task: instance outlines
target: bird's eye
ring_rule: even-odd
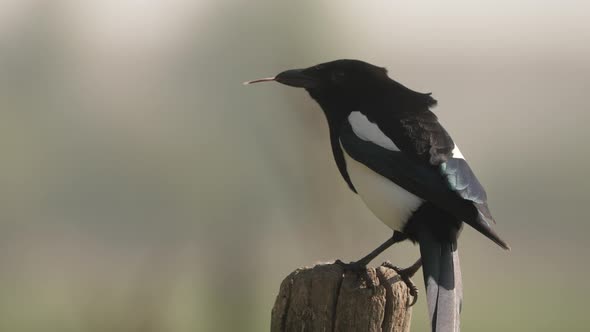
[[[342,71],[334,71],[332,74],[332,80],[336,82],[340,83],[344,81],[346,77],[346,73]]]

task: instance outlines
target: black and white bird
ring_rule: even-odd
[[[351,190],[359,196],[370,210],[394,232],[392,237],[368,255],[358,261],[343,265],[354,269],[365,268],[370,261],[393,244],[407,239],[420,244],[421,259],[407,269],[396,269],[417,295],[409,279],[422,264],[429,311],[433,332],[459,331],[459,318],[462,300],[462,285],[457,246],[457,240],[464,221],[503,248],[509,250],[509,245],[497,235],[491,227],[495,222],[488,207],[486,193],[457,146],[430,109],[438,103],[429,94],[415,92],[388,77],[386,69],[356,60],[337,60],[302,69],[287,70],[274,77],[245,82],[250,83],[274,81],[290,86],[304,88],[321,107],[327,119],[333,156],[339,171]]]

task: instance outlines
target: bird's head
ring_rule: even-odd
[[[245,82],[245,84],[273,81],[294,87],[303,88],[307,90],[313,98],[322,104],[328,102],[338,102],[338,104],[354,105],[364,98],[370,98],[379,93],[388,86],[391,81],[387,75],[386,69],[358,60],[337,60],[302,69],[293,69],[284,71],[273,77],[266,78]]]

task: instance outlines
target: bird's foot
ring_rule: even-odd
[[[367,285],[367,287],[373,289],[376,285],[368,271],[366,264],[358,261],[356,262],[345,263],[338,258],[334,263],[335,264],[341,266],[344,272],[350,272],[354,273],[362,280],[364,279]]]
[[[413,306],[417,302],[418,296],[418,289],[417,287],[410,278],[413,277],[417,270],[414,265],[409,267],[405,269],[400,268],[394,265],[388,261],[387,261],[380,265],[395,270],[396,272],[404,282],[408,288],[411,296],[412,296],[412,300],[408,304],[409,307]]]

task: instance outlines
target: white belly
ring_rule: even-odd
[[[424,201],[420,198],[402,188],[393,182],[368,168],[363,164],[358,162],[348,155],[343,148],[348,173],[352,182],[360,197],[370,210],[383,222],[392,229],[401,231],[412,214]]]

